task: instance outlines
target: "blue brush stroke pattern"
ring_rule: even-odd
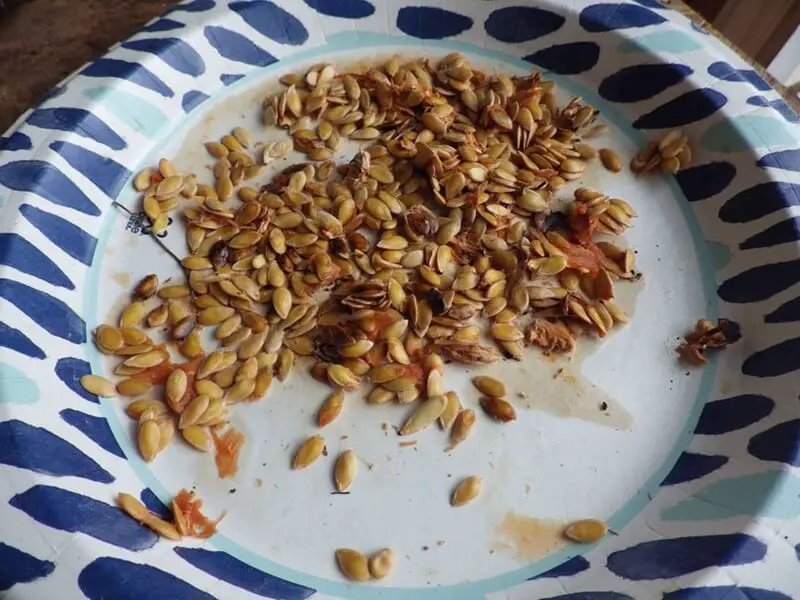
[[[742,370],[744,374],[756,377],[776,377],[800,369],[800,338],[789,339],[752,354],[743,363]]]
[[[593,42],[574,42],[550,46],[522,58],[527,61],[553,73],[564,75],[576,75],[591,69],[598,63],[600,52],[600,46]]]
[[[239,74],[220,74],[220,81],[224,84],[222,85],[228,86],[232,85],[246,76]]]
[[[198,52],[185,42],[177,38],[144,38],[123,43],[122,47],[133,50],[151,53],[157,56],[172,68],[182,73],[195,77],[202,75],[206,70],[204,61]]]
[[[153,590],[159,590],[159,599],[180,600],[215,600],[214,597],[194,587],[169,573],[148,565],[135,563],[112,557],[99,557],[85,567],[78,576],[78,585],[88,600],[140,600],[153,597]]]
[[[254,568],[224,552],[197,548],[190,548],[176,547],[174,550],[176,554],[197,568],[216,578],[260,596],[276,600],[302,600],[313,595],[316,590],[287,581]]]
[[[776,181],[770,181],[753,186],[742,191],[728,200],[720,209],[719,216],[722,221],[729,223],[743,223],[755,220],[774,212],[792,206],[800,205],[800,184]]]
[[[748,564],[762,560],[766,554],[766,545],[761,540],[743,533],[664,539],[646,542],[610,554],[607,563],[608,568],[617,575],[626,579],[638,581],[673,578],[695,572],[706,568]]]
[[[703,88],[690,91],[683,94],[648,113],[640,117],[632,124],[635,129],[658,129],[678,127],[684,126],[706,118],[714,113],[727,104],[727,97],[718,91],[710,88]]]
[[[737,171],[735,165],[722,161],[690,167],[679,171],[675,176],[687,200],[693,202],[709,198],[723,191],[733,180]]]
[[[694,72],[687,65],[668,63],[663,63],[636,65],[624,68],[605,78],[601,83],[598,91],[601,97],[612,102],[627,103],[641,101],[652,97],[679,83]]]
[[[32,358],[41,359],[46,357],[44,351],[19,330],[12,327],[0,320],[0,347],[5,347]]]
[[[22,511],[41,524],[61,531],[79,532],[112,545],[132,551],[140,551],[153,547],[159,539],[157,534],[142,526],[117,507],[65,489],[44,485],[35,485],[24,492],[13,496],[9,501],[10,505]]]
[[[748,446],[748,452],[755,457],[765,461],[778,462],[800,468],[800,418],[780,423],[764,431],[753,436],[750,440]],[[800,346],[800,340],[797,345]]]
[[[181,103],[184,112],[188,113],[208,99],[209,99],[209,96],[198,90],[190,90],[184,94]]]
[[[98,240],[67,220],[28,204],[22,204],[19,209],[21,214],[40,232],[68,255],[86,265],[91,266]]]
[[[590,562],[582,556],[576,556],[545,572],[530,578],[529,580],[568,577],[582,572],[590,568]]]
[[[624,29],[645,27],[665,22],[666,18],[650,10],[636,5],[612,3],[599,3],[588,6],[580,13],[579,20],[580,25],[588,32],[604,32]]]
[[[14,585],[31,582],[49,575],[56,569],[54,562],[39,559],[21,550],[0,541],[0,591],[10,590]]]
[[[55,141],[48,146],[58,154],[75,169],[85,176],[108,196],[111,198],[115,198],[131,175],[130,171],[112,159],[72,143],[63,141]]]
[[[140,494],[140,498],[143,503],[150,511],[164,519],[169,520],[173,520],[173,515],[171,511],[149,488],[144,488]]]
[[[267,66],[276,62],[276,58],[256,45],[247,38],[231,30],[217,26],[206,26],[204,30],[204,34],[209,43],[221,56],[230,60],[256,66]]]
[[[769,298],[800,281],[800,258],[791,261],[767,263],[757,266],[732,277],[722,283],[718,289],[718,295],[725,301],[735,303],[750,303],[765,300]]]
[[[215,0],[195,0],[192,2],[184,2],[180,3],[169,10],[168,13],[179,12],[197,13],[207,11],[211,9],[215,6]]]
[[[770,415],[775,406],[775,402],[766,396],[755,394],[744,394],[709,402],[704,406],[694,431],[695,434],[708,435],[719,435],[747,427]]]
[[[765,589],[742,586],[732,586],[715,586],[691,588],[686,588],[665,593],[662,600],[793,600],[788,596],[779,592]]]
[[[739,244],[740,249],[749,249],[770,247],[785,243],[796,242],[800,237],[800,217],[794,217],[775,224],[767,229],[748,238]]]
[[[100,215],[100,211],[97,207],[80,189],[77,185],[52,164],[42,161],[34,160],[10,162],[0,166],[0,183],[13,190],[33,193],[55,204],[73,209],[92,216]]]
[[[32,149],[32,142],[29,136],[23,133],[17,131],[6,137],[0,136],[0,151],[17,151]]]
[[[170,98],[174,96],[173,90],[161,79],[140,64],[112,58],[100,58],[89,64],[80,74],[88,77],[105,78],[115,78],[129,81],[134,84],[153,91],[164,97]]]
[[[754,87],[760,91],[766,91],[771,89],[770,85],[752,69],[736,69],[731,65],[723,61],[711,63],[707,70],[710,75],[721,80],[731,82],[742,82],[749,83]]]
[[[800,321],[800,298],[795,298],[789,301],[788,301],[769,313],[764,318],[764,322],[769,323],[783,323]]]
[[[27,117],[26,122],[31,125],[42,128],[69,132],[93,140],[114,150],[121,150],[127,147],[126,141],[104,122],[90,112],[84,109],[65,107],[57,108],[40,108],[35,110]]]
[[[308,33],[305,27],[295,16],[268,0],[250,0],[246,1],[234,1],[229,4],[230,9],[237,13],[248,25],[263,35],[281,44],[301,45],[307,41]]]
[[[65,357],[58,360],[55,367],[55,374],[70,390],[87,400],[94,403],[99,403],[98,397],[85,390],[80,383],[81,377],[91,374],[91,367],[87,361],[72,357]]]
[[[374,14],[375,8],[371,3],[364,0],[303,0],[307,5],[321,14],[328,16],[350,19],[356,19],[365,18]]]
[[[661,484],[663,486],[675,485],[700,478],[721,468],[729,461],[728,457],[717,455],[710,455],[687,452],[683,452],[668,475],[664,479]]]
[[[564,25],[566,18],[554,12],[530,6],[510,6],[493,11],[484,23],[484,29],[492,37],[505,43],[520,43],[530,41],[557,31]]]
[[[408,6],[400,9],[397,16],[397,27],[406,34],[421,39],[442,39],[458,35],[471,28],[473,24],[471,17],[436,7]]]
[[[790,149],[766,154],[758,160],[756,164],[761,167],[770,167],[789,171],[800,172],[800,149]]]
[[[44,292],[18,282],[7,279],[0,279],[0,297],[4,298],[13,304],[47,332],[60,338],[78,344],[86,341],[85,322],[64,302]]]
[[[15,233],[0,233],[0,264],[13,268],[56,286],[71,290],[75,289],[75,285],[63,271],[49,258],[40,250],[24,238]]]
[[[543,600],[635,600],[634,598],[628,595],[611,591],[590,591],[588,592],[581,592],[569,593],[557,596],[553,596],[542,599]]]
[[[768,107],[779,113],[786,121],[794,123],[800,121],[800,117],[788,103],[782,99],[769,100],[763,96],[752,96],[747,99],[748,105]]]
[[[179,22],[168,18],[160,18],[152,23],[143,27],[140,31],[147,32],[163,32],[176,30],[185,27],[184,23]]]
[[[108,452],[124,459],[125,456],[114,436],[105,418],[97,417],[72,409],[63,409],[59,414],[64,421],[80,431],[102,448]]]
[[[76,447],[45,429],[33,426],[18,420],[0,421],[0,464],[8,465],[42,474],[60,477],[71,476],[106,484],[115,481],[114,477],[88,456]]]

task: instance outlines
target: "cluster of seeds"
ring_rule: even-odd
[[[155,385],[164,385],[162,399],[139,398],[128,405],[127,413],[138,422],[138,446],[144,459],[153,460],[171,441],[176,430],[192,448],[230,452],[225,473],[235,472],[235,455],[244,440],[239,432],[215,433],[228,424],[230,404],[262,398],[275,378],[284,382],[302,356],[310,358],[310,375],[334,388],[317,412],[317,425],[322,429],[341,415],[347,394],[370,382],[366,402],[416,405],[397,433],[415,435],[436,422],[450,434],[449,452],[466,439],[478,416],[442,386],[445,362],[484,366],[506,356],[520,361],[529,345],[547,354],[571,352],[580,336],[603,337],[628,317],[613,301],[616,283],[637,278],[633,251],[595,237],[621,235],[637,215],[626,201],[583,187],[560,199],[557,190],[582,177],[596,158],[613,173],[622,169],[618,155],[606,147],[598,152],[587,142],[602,126],[595,123],[597,111],[577,98],[559,107],[552,84],[535,73],[525,77],[491,76],[471,67],[462,55],[452,54],[439,61],[391,59],[380,67],[340,75],[328,64],[280,79],[287,89],[264,101],[263,123],[287,130],[291,138],[265,144],[240,127],[205,147],[213,159],[213,185],[198,183],[196,174],[181,174],[167,158],[134,179],[155,232],[166,227],[168,213],[180,208],[186,223],[188,255],[179,260],[187,281],[162,285],[153,274],[138,284],[117,325],[103,325],[94,332],[99,349],[122,360],[114,374],[125,378],[116,385],[95,375],[84,378],[84,387],[100,395],[145,396]],[[477,377],[481,409],[497,423],[513,422],[517,414],[500,381]],[[327,452],[324,437],[315,433],[297,449],[291,468],[306,468]],[[338,491],[350,489],[356,475],[356,452],[348,449],[337,458],[333,476]],[[309,159],[284,168],[258,187],[246,185],[294,148]],[[471,476],[456,488],[450,502],[458,507],[479,495],[482,479]],[[156,344],[143,328],[163,330],[187,361],[174,365],[165,346]],[[363,143],[351,161],[338,165],[332,157],[345,139]]]
[[[368,557],[356,550],[347,548],[342,548],[335,551],[336,561],[342,573],[350,580],[361,582],[365,582],[371,579],[378,580],[385,578],[393,569],[395,556],[393,550],[385,548]]]
[[[631,170],[637,173],[645,173],[657,169],[665,173],[675,174],[680,170],[688,166],[692,159],[692,154],[688,137],[678,130],[674,130],[667,133],[659,141],[650,141],[635,155],[630,164]]]

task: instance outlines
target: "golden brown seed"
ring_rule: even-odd
[[[119,493],[116,498],[117,504],[123,511],[134,519],[140,522],[144,522],[153,515],[150,512],[140,500],[129,494],[125,493]]]
[[[362,582],[370,580],[370,573],[366,556],[356,550],[345,548],[336,549],[335,555],[338,565],[341,571],[349,580]]]
[[[598,541],[604,537],[608,530],[608,526],[602,521],[595,519],[584,519],[569,524],[564,531],[564,536],[573,541],[579,543],[593,543]]]
[[[213,446],[213,441],[207,427],[198,425],[194,425],[179,430],[184,440],[197,450],[204,452],[210,452]]]
[[[344,403],[344,392],[340,389],[331,394],[322,404],[317,415],[317,423],[319,427],[324,427],[334,421],[341,413]]]
[[[138,421],[145,412],[150,411],[156,416],[164,414],[167,412],[167,408],[165,404],[157,400],[143,399],[131,402],[126,408],[126,414],[131,418]]]
[[[273,292],[272,301],[273,307],[275,311],[281,318],[285,319],[288,315],[292,307],[292,299],[291,292],[285,287],[279,287]]]
[[[320,435],[314,435],[309,438],[300,446],[295,455],[293,460],[292,469],[296,470],[308,467],[320,457],[325,449],[325,439]]]
[[[180,541],[182,537],[174,525],[154,515],[143,521],[144,525],[151,529],[160,536],[173,541]]]
[[[144,303],[137,301],[129,304],[123,311],[119,323],[120,327],[135,327],[139,325],[144,317],[146,312]]]
[[[454,392],[450,391],[445,394],[447,402],[445,409],[439,417],[439,425],[445,430],[451,427],[461,411],[461,404],[457,394]]]
[[[160,364],[165,361],[167,357],[163,351],[159,350],[154,350],[139,354],[125,360],[123,364],[130,367],[145,369],[151,368]]]
[[[465,409],[458,414],[451,430],[450,445],[447,449],[448,452],[453,449],[467,438],[476,420],[476,413],[471,409]]]
[[[346,450],[339,455],[336,462],[334,470],[334,481],[337,491],[344,492],[348,490],[354,481],[357,471],[357,454],[352,450]]]
[[[94,335],[96,344],[105,352],[111,353],[121,348],[125,343],[123,336],[117,328],[106,325],[101,325],[95,330]]]
[[[231,404],[242,401],[250,397],[255,389],[256,383],[254,379],[244,379],[233,384],[225,395],[224,399],[227,404]]]
[[[215,382],[205,379],[200,380],[196,380],[194,384],[196,393],[200,395],[206,395],[212,400],[217,400],[222,398],[224,394],[223,390]]]
[[[481,493],[483,479],[478,476],[470,476],[460,482],[456,487],[451,497],[451,506],[456,507],[462,506],[472,501]]]
[[[226,306],[215,306],[201,310],[198,314],[197,319],[199,324],[208,326],[217,325],[221,323],[233,315],[236,309]]]
[[[83,375],[80,380],[81,386],[87,391],[98,396],[107,398],[116,396],[117,390],[112,382],[100,376],[94,375]]]
[[[475,376],[472,381],[476,388],[485,395],[495,398],[503,398],[506,394],[506,389],[504,384],[498,380],[487,376]]]
[[[429,398],[419,405],[410,416],[399,432],[400,436],[409,435],[421,431],[429,426],[437,420],[443,413],[447,405],[447,398],[443,395],[438,395]]]
[[[117,391],[121,396],[132,397],[139,396],[148,392],[152,388],[152,384],[148,381],[134,378],[129,378],[118,383],[116,387]]]
[[[389,548],[385,548],[374,554],[370,557],[368,563],[369,571],[372,577],[377,580],[383,579],[390,574],[393,568],[395,556],[393,551]]]
[[[618,154],[614,151],[608,148],[603,148],[599,150],[599,154],[601,162],[606,169],[614,173],[619,173],[622,169],[622,163]]]
[[[488,415],[495,420],[501,422],[508,422],[516,419],[516,412],[513,406],[506,400],[502,398],[482,397],[480,401],[481,406]]]
[[[150,311],[146,318],[146,322],[147,326],[153,328],[162,326],[166,323],[168,316],[168,310],[166,305],[162,304]]]
[[[139,451],[143,459],[147,462],[152,461],[158,453],[161,447],[161,430],[158,423],[155,419],[146,419],[144,413],[138,427],[137,436],[137,443]]]
[[[346,390],[353,390],[358,388],[360,382],[357,376],[349,369],[342,365],[330,365],[327,370],[327,377],[332,386],[340,387]]]
[[[181,414],[178,423],[179,429],[184,429],[189,426],[197,424],[200,419],[208,408],[210,401],[209,396],[203,395],[198,395],[188,404]]]

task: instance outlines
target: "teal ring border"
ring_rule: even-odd
[[[436,588],[394,588],[361,586],[337,582],[299,572],[260,556],[218,533],[208,541],[211,545],[265,572],[314,589],[320,592],[355,600],[408,600],[411,596],[416,600],[476,600],[484,598],[485,594],[519,585],[530,579],[592,549],[595,545],[564,549],[523,568],[475,582],[449,585]],[[688,446],[703,406],[710,396],[716,376],[717,362],[713,357],[702,373],[697,395],[682,432],[670,453],[637,493],[622,506],[607,522],[612,530],[619,531],[638,515],[651,500],[683,451]],[[211,105],[223,97],[235,94],[272,71],[325,54],[375,47],[423,46],[420,40],[377,33],[359,32],[344,32],[329,37],[324,45],[298,52],[262,69],[255,69],[232,86],[220,89],[204,104]],[[667,181],[679,205],[691,235],[702,278],[708,318],[717,320],[715,271],[708,257],[699,223],[674,178],[668,176]],[[109,399],[101,399],[101,411],[135,474],[167,505],[173,495],[153,476],[132,445],[125,427],[116,417]],[[596,106],[603,106],[603,116],[639,146],[646,141],[644,134],[632,128],[628,120],[594,92],[569,79],[547,75],[572,94],[580,96]],[[477,55],[524,69],[531,69],[533,65],[521,59],[466,42],[425,40],[424,45]],[[93,330],[97,325],[97,300],[102,259],[93,263],[86,280],[84,311],[88,329]],[[112,231],[112,225],[117,215],[112,209],[104,219],[94,257],[102,257]],[[91,344],[86,344],[86,357],[95,373],[101,372],[99,351]],[[195,116],[190,114],[178,126],[164,132],[162,139]]]

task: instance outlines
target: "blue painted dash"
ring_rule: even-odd
[[[22,204],[19,209],[23,216],[46,237],[68,255],[86,265],[91,266],[97,243],[97,239],[67,220],[28,204]]]
[[[93,416],[73,409],[63,409],[59,414],[64,421],[80,431],[102,448],[108,452],[122,458],[126,458],[114,436],[105,418]]]
[[[0,233],[0,264],[13,268],[37,278],[52,285],[72,290],[76,287],[69,278],[51,259],[35,246],[21,236],[15,233]]]
[[[0,279],[0,296],[13,304],[47,332],[67,341],[78,344],[86,341],[85,322],[64,302],[44,292],[10,279]]]
[[[6,543],[0,542],[0,591],[8,590],[18,583],[28,583],[49,576],[55,569],[55,564],[50,561],[39,559]]]
[[[153,590],[158,590],[159,598],[174,600],[215,600],[214,597],[192,586],[176,576],[151,566],[110,557],[100,557],[88,564],[78,576],[78,585],[88,600],[137,600],[153,597]]]

